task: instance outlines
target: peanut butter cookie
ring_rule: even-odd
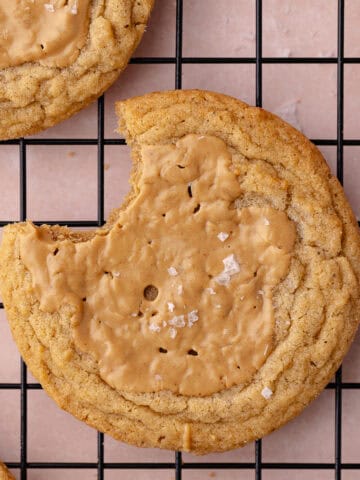
[[[154,0],[14,0],[10,2],[1,2],[0,11],[0,139],[7,139],[32,134],[55,124],[69,117],[96,99],[115,81],[119,74],[126,66],[132,53],[142,37]]]
[[[4,464],[0,462],[0,480],[15,480],[13,476],[8,470]]]
[[[270,432],[294,417],[321,392],[340,364],[354,336],[359,320],[360,241],[357,223],[337,179],[333,177],[320,152],[304,136],[276,116],[221,94],[199,91],[173,91],[147,95],[118,103],[119,126],[131,147],[134,164],[131,179],[132,190],[121,208],[114,211],[104,227],[92,232],[75,232],[60,226],[35,226],[30,222],[6,226],[0,251],[1,291],[14,338],[31,371],[60,406],[88,424],[130,444],[191,451],[200,454],[239,447]]]

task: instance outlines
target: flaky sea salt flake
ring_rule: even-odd
[[[168,272],[170,276],[177,276],[178,274],[178,272],[175,267],[172,266],[168,268]]]
[[[183,286],[181,283],[179,286],[178,284],[177,291],[178,295],[182,295],[183,293]]]
[[[55,11],[54,5],[47,3],[45,5],[44,3],[44,8],[49,12],[54,13]]]
[[[159,382],[163,380],[162,379],[161,375],[157,374],[155,374],[155,381]]]
[[[161,328],[160,326],[152,323],[149,325],[149,329],[154,332],[160,332]]]
[[[220,232],[217,236],[218,239],[222,242],[224,242],[229,236],[229,234],[225,232]]]
[[[205,291],[209,293],[211,295],[216,295],[216,293],[214,289],[210,287],[211,288],[206,288]]]
[[[175,308],[175,305],[171,302],[167,302],[167,304],[169,312],[173,312]]]
[[[188,326],[191,328],[195,322],[197,322],[199,319],[198,314],[198,310],[194,310],[190,312],[189,311],[187,318],[188,316]]]
[[[236,274],[240,272],[240,266],[236,259],[234,253],[223,259],[224,269],[224,273],[225,273],[231,276]]]
[[[169,330],[169,334],[172,339],[176,339],[175,338],[177,334],[177,330],[174,328],[170,328]]]
[[[270,225],[270,221],[265,217],[264,218],[264,224],[265,226],[269,226]]]
[[[177,315],[179,316],[175,316],[171,319],[168,322],[169,325],[179,328],[181,328],[185,327],[186,323],[185,322],[184,315]]]
[[[261,392],[261,395],[267,400],[269,400],[273,394],[272,390],[268,387],[266,385],[266,388],[265,386]]]
[[[227,285],[230,281],[230,275],[223,272],[216,277],[214,279],[218,284],[223,285]]]

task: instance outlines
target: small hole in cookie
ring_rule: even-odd
[[[158,439],[159,442],[163,441],[165,438],[165,436],[160,436]]]
[[[192,355],[193,357],[197,357],[199,355],[195,349],[194,351],[191,347],[189,351],[188,349],[188,355]]]
[[[168,350],[161,347],[159,349],[160,354],[161,353],[167,353],[168,351]]]
[[[151,313],[152,318],[153,317],[157,315],[158,313],[159,312],[155,311]]]
[[[163,212],[162,217],[166,217],[166,213],[164,213]]]
[[[190,183],[187,188],[187,191],[190,198],[192,198],[192,188]]]
[[[148,243],[150,246],[152,244],[152,240],[148,240],[147,244]]]
[[[177,167],[180,169],[184,169],[185,167],[183,165],[179,165],[178,163]]]
[[[200,204],[196,204],[198,205],[194,208],[193,212],[194,214],[198,212],[200,209]]]
[[[150,285],[146,286],[143,293],[146,300],[151,301],[153,301],[157,298],[158,294],[158,288],[153,285]]]
[[[138,317],[142,317],[143,315],[143,314],[140,310],[138,313]]]
[[[240,369],[240,368],[239,364],[236,368],[239,369]]]
[[[41,49],[44,50],[44,48],[45,48],[43,44],[40,44]]]
[[[86,297],[83,297],[82,300],[84,302],[86,302]]]
[[[188,355],[197,356],[198,356],[198,352],[193,349],[191,349],[187,351]]]
[[[58,254],[59,250],[57,247],[53,252],[53,255],[56,256]]]
[[[255,271],[253,275],[254,275],[255,278],[257,275],[257,271]]]

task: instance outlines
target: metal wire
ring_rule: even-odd
[[[263,469],[310,470],[333,470],[335,480],[341,480],[342,470],[360,470],[360,463],[342,463],[341,451],[342,441],[341,433],[342,419],[342,389],[360,389],[360,382],[342,382],[341,367],[337,373],[334,381],[326,387],[335,391],[335,454],[333,463],[262,462],[262,440],[255,441],[255,462],[200,462],[183,462],[181,452],[175,452],[174,462],[149,463],[135,462],[107,463],[105,458],[104,435],[99,432],[97,438],[97,462],[27,462],[27,396],[29,391],[43,389],[39,383],[27,383],[27,370],[25,364],[21,361],[20,383],[0,383],[0,390],[19,390],[21,403],[20,414],[20,461],[6,463],[11,468],[20,468],[22,480],[27,480],[27,469],[97,469],[97,480],[104,480],[104,470],[125,469],[160,470],[165,469],[174,471],[176,480],[181,480],[183,470],[194,469],[214,469],[218,470],[239,469],[253,469],[255,480],[261,480]],[[256,0],[256,57],[182,57],[183,23],[183,0],[176,0],[176,44],[174,57],[138,57],[131,60],[131,64],[175,64],[175,88],[182,88],[182,65],[187,64],[255,64],[255,84],[256,106],[262,106],[263,87],[262,82],[262,69],[264,64],[337,64],[337,139],[312,139],[313,143],[320,146],[337,146],[337,174],[339,181],[343,183],[344,167],[343,156],[344,146],[360,146],[360,139],[344,139],[343,133],[344,119],[344,64],[360,64],[360,57],[344,58],[344,39],[345,27],[344,18],[345,0],[338,0],[338,48],[337,57],[330,58],[302,57],[283,58],[262,56],[262,0]],[[97,145],[97,219],[90,221],[44,221],[35,223],[42,223],[66,225],[73,227],[96,227],[104,224],[104,150],[106,145],[125,145],[125,139],[104,139],[105,104],[103,96],[98,101],[98,125],[97,138],[89,139],[51,139],[31,138],[2,141],[0,144],[18,145],[19,153],[20,220],[25,220],[27,215],[27,173],[26,154],[28,145]],[[0,227],[12,222],[5,219],[0,221]]]

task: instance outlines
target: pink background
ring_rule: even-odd
[[[28,146],[27,150],[28,168],[28,218],[35,220],[97,220],[97,150],[95,146]],[[264,64],[263,69],[263,106],[282,116],[313,139],[336,139],[336,64],[274,65]],[[315,57],[335,57],[337,53],[337,0],[263,0],[263,55],[274,57],[310,56]],[[253,57],[255,53],[255,0],[184,0],[183,57],[205,56]],[[42,391],[29,390],[28,395],[28,462],[97,462],[96,432],[59,409]],[[263,440],[263,462],[334,462],[334,420],[335,390],[326,390],[301,416]],[[251,104],[255,103],[255,64],[221,65],[184,64],[183,69],[183,88],[203,88],[231,94]],[[150,91],[174,88],[175,65],[130,65],[105,96],[105,138],[117,138],[113,104],[115,100]],[[135,57],[175,56],[175,0],[158,0],[144,40],[136,52]],[[20,420],[20,391],[0,390],[0,457],[8,462],[19,462]],[[0,220],[19,220],[18,146],[0,145]],[[130,162],[128,148],[123,146],[105,146],[105,200],[106,214],[121,202],[128,189]],[[343,426],[342,461],[346,463],[359,462],[360,391],[343,390]],[[345,64],[345,139],[360,138],[360,64]],[[71,119],[36,136],[40,138],[97,138],[97,108],[94,104]],[[142,450],[119,443],[105,435],[105,462],[174,462],[174,453],[160,450]],[[19,356],[9,331],[4,312],[0,310],[0,383],[20,381]],[[355,212],[360,217],[360,146],[344,147],[344,188]],[[360,1],[346,0],[345,57],[360,56]],[[263,470],[263,480],[327,480],[335,477],[333,471]],[[29,480],[49,480],[97,479],[95,470],[31,470],[27,471]],[[240,450],[201,457],[183,454],[184,462],[254,462],[254,444]],[[254,479],[254,470],[183,470],[183,478],[188,480],[219,479]],[[170,480],[175,474],[170,470],[149,470],[119,471],[106,470],[105,479],[143,480],[148,479]],[[360,340],[358,336],[343,365],[343,382],[360,382]],[[336,162],[336,146],[328,146],[320,148],[334,172]],[[343,471],[343,480],[360,480],[360,470]],[[29,382],[36,381],[29,375]]]

